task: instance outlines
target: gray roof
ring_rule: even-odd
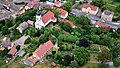
[[[23,56],[25,53],[26,52],[22,50],[18,55],[21,56]]]
[[[27,22],[24,22],[22,23],[17,27],[23,30],[21,31],[23,31],[29,26]]]
[[[106,10],[105,9],[104,14],[109,15],[113,14],[114,13],[108,10]]]
[[[0,10],[4,8],[2,4],[0,2]]]
[[[19,7],[18,6],[13,3],[15,2],[7,2],[9,1],[2,3],[10,7],[12,10],[17,11],[19,10]]]

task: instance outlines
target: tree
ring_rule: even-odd
[[[114,60],[113,58],[113,63],[115,67],[119,67],[120,65],[120,58],[115,58]]]
[[[120,42],[116,42],[115,41],[114,46],[111,47],[111,51],[114,59],[115,58],[118,57],[120,54]]]
[[[90,40],[94,42],[92,43],[98,43],[100,39],[100,37],[98,35],[94,34],[92,36],[91,34]]]
[[[119,10],[120,5],[119,5],[116,7],[116,11],[119,12],[120,12],[120,8]]]
[[[7,26],[4,26],[0,29],[2,30],[2,34],[5,35],[10,34],[10,31]]]
[[[71,27],[69,23],[65,22],[63,25],[63,27],[61,27],[62,29],[68,32],[71,32],[72,27]]]
[[[5,26],[7,26],[9,28],[15,25],[15,19],[14,18],[10,18],[11,19],[7,19],[5,22]]]
[[[72,60],[70,66],[73,68],[79,68],[79,66],[76,60],[73,61]]]
[[[113,42],[111,37],[105,36],[107,35],[102,35],[100,41],[98,43],[102,45],[110,46],[112,43]]]
[[[100,64],[98,68],[109,68],[109,65],[107,64],[101,63],[103,64]]]
[[[80,40],[80,45],[84,47],[88,47],[89,45],[89,43],[87,39],[85,38],[84,38]]]
[[[2,51],[0,49],[0,56],[3,57],[6,55],[8,55],[6,54],[10,51],[6,48]]]
[[[112,54],[109,50],[108,48],[104,48],[104,50],[102,47],[101,52],[98,53],[98,60],[104,62],[112,60]]]
[[[79,66],[83,66],[86,62],[87,64],[87,62],[89,59],[90,54],[89,53],[87,49],[83,47],[79,47],[75,49],[74,52],[74,60],[76,60]]]
[[[91,24],[90,23],[90,21],[86,16],[82,15],[81,15],[78,20],[79,21],[75,23],[78,24],[80,24],[84,26],[87,25]]]
[[[26,34],[31,36],[35,36],[35,34],[36,32],[34,27],[32,26],[27,29],[25,31]]]
[[[20,49],[20,45],[19,45],[16,47],[17,51],[21,50]]]
[[[72,3],[70,1],[66,1],[68,2],[63,5],[63,9],[68,11],[69,13],[71,11],[72,7]]]
[[[55,28],[53,28],[51,32],[55,37],[58,37],[59,35],[60,30],[59,30]]]
[[[108,0],[92,0],[92,5],[94,5],[100,7],[100,8],[108,3]]]
[[[65,66],[69,66],[70,62],[71,64],[72,58],[70,55],[66,55],[65,54],[64,59],[63,65]]]

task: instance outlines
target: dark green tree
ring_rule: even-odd
[[[114,60],[113,58],[113,63],[115,67],[119,67],[120,65],[120,58],[115,58]]]
[[[89,53],[87,49],[83,47],[79,47],[75,49],[74,52],[74,58],[77,62],[79,66],[84,66],[82,65],[86,64],[89,59],[90,54]]]

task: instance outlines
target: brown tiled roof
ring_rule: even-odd
[[[54,13],[50,11],[48,11],[43,17],[42,15],[42,20],[45,25],[50,19],[55,20],[57,18],[54,17]]]
[[[65,16],[67,13],[67,11],[62,9],[63,8],[58,8],[56,9],[60,14],[61,15]]]
[[[36,53],[37,56],[40,57],[47,53],[47,51],[49,51],[53,46],[53,44],[51,40],[48,41],[42,45],[40,45],[38,49],[35,49],[37,50],[33,53]]]
[[[87,9],[88,7],[92,8],[90,9],[96,11],[98,7],[96,6],[91,5],[87,3],[88,4],[84,4],[83,3],[82,8],[86,8]]]

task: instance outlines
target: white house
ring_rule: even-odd
[[[50,11],[49,10],[46,14],[41,17],[41,16],[40,12],[37,12],[36,17],[35,28],[37,29],[41,29],[41,28],[46,26],[47,25],[51,22],[56,22],[58,20],[54,17],[54,13]]]
[[[102,19],[106,21],[112,21],[112,19],[114,15],[114,13],[112,11],[106,10],[102,13],[101,18]]]
[[[91,5],[87,3],[88,4],[83,4],[81,7],[83,12],[88,13],[95,15],[96,15],[99,10],[99,7]]]

